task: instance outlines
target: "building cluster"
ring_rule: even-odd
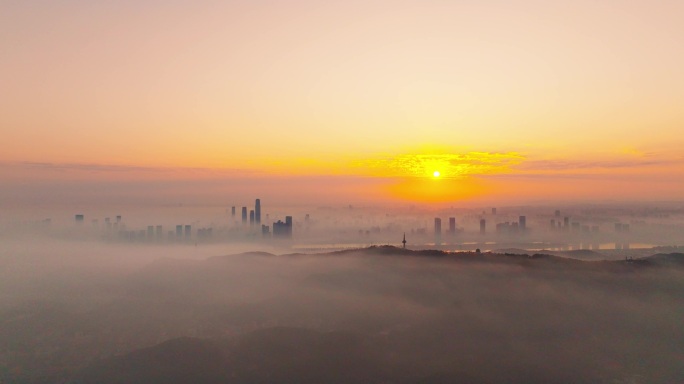
[[[92,230],[103,230],[105,238],[134,242],[193,242],[209,240],[214,237],[214,227],[193,228],[191,224],[177,224],[165,233],[163,225],[149,225],[144,229],[128,229],[122,221],[122,216],[118,214],[114,222],[108,217],[104,219],[105,226],[101,228],[98,219],[92,220]],[[293,234],[293,216],[286,216],[284,221],[278,220],[272,224],[272,231],[270,226],[262,223],[261,199],[256,199],[253,209],[246,207],[241,207],[242,219],[242,226],[234,229],[248,236],[257,233],[257,228],[261,228],[261,235],[266,238],[291,239]],[[76,227],[84,229],[85,215],[80,213],[74,216]],[[230,208],[231,217],[236,218],[236,206]]]

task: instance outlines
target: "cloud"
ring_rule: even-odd
[[[152,175],[159,176],[175,176],[179,175],[200,176],[245,176],[259,173],[259,171],[253,169],[233,168],[180,167],[162,167],[127,165],[84,163],[67,163],[35,162],[26,161],[22,162],[17,162],[0,164],[0,167],[21,172],[47,172],[51,173],[60,172],[62,173],[67,172],[72,174],[87,173],[88,175],[99,174],[104,175],[119,174],[142,174],[148,176]]]
[[[513,166],[523,162],[525,157],[515,152],[503,153],[477,152],[461,153],[415,154],[404,154],[375,159],[361,160],[353,163],[353,167],[373,175],[393,177],[431,177],[434,171],[439,171],[442,177],[455,178],[478,175],[505,173]]]
[[[625,159],[623,160],[595,160],[591,161],[573,160],[533,160],[520,163],[513,166],[514,170],[535,171],[566,171],[579,170],[602,169],[615,169],[645,167],[678,164],[684,163],[681,159],[663,159],[641,160]]]

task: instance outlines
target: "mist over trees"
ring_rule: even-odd
[[[1,255],[0,350],[0,380],[9,383],[235,382],[240,383],[297,382],[439,383],[448,382],[580,382],[603,383],[626,382],[677,382],[683,378],[684,332],[681,327],[684,272],[682,254],[662,255],[631,261],[580,261],[556,256],[415,251],[384,247],[310,255],[295,254],[241,253],[226,256],[182,258],[166,249],[122,247],[115,252],[103,244],[53,242],[26,248],[21,256],[7,250]]]

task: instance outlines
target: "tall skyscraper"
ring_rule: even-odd
[[[519,216],[519,228],[521,232],[527,231],[526,230],[526,216]]]
[[[261,223],[261,212],[260,199],[256,199],[255,204],[255,208],[254,213],[255,211],[255,217],[256,225],[260,225]]]
[[[435,235],[441,235],[441,218],[435,218],[434,221],[434,231]]]
[[[236,213],[236,208],[237,207],[233,206],[231,208],[231,216],[234,217],[235,217]]]
[[[449,220],[449,232],[452,236],[453,235],[456,233],[456,224],[455,217],[450,217]]]
[[[191,238],[191,225],[185,225],[184,228],[184,237],[187,241],[188,240]]]
[[[242,207],[242,224],[245,225],[247,224],[247,207]]]
[[[480,218],[480,234],[485,234],[486,232],[486,221],[483,217],[481,220]]]
[[[250,226],[254,226],[255,222],[255,212],[254,210],[250,210],[249,215],[249,222]]]

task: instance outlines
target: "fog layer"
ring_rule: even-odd
[[[57,382],[186,382],[190,376],[193,382],[372,382],[383,383],[494,382],[540,383],[559,382],[613,383],[618,382],[677,382],[684,379],[684,333],[682,329],[684,281],[681,255],[652,257],[648,261],[590,262],[547,256],[532,257],[496,254],[416,252],[384,247],[316,255],[231,254],[231,249],[117,247],[95,244],[54,242],[26,247],[4,246],[0,258],[0,382],[52,383]]]

